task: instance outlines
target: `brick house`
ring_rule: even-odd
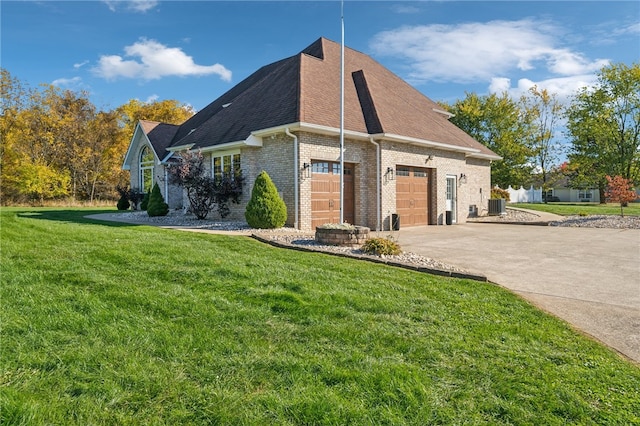
[[[131,171],[131,188],[148,188],[156,180],[171,208],[179,208],[186,202],[180,189],[169,185],[165,167],[174,155],[186,150],[200,150],[207,160],[213,174],[240,168],[246,179],[241,205],[232,205],[232,220],[242,219],[255,177],[264,169],[272,178],[288,208],[287,225],[308,230],[324,223],[340,221],[340,45],[322,37],[299,53],[261,68],[179,126],[146,121],[138,122],[122,167]],[[486,211],[490,192],[490,162],[501,158],[448,121],[450,114],[370,57],[345,47],[344,122],[344,218],[346,222],[367,226],[373,229],[388,230],[398,223],[403,227],[465,222],[469,215]]]

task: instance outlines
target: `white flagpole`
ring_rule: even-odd
[[[340,96],[341,97],[340,102],[340,223],[344,223],[344,1],[341,0],[341,64],[340,81],[341,85]]]

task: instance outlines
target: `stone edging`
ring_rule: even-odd
[[[367,256],[363,256],[346,253],[326,251],[314,249],[310,247],[294,245],[272,240],[272,239],[254,233],[250,236],[259,241],[276,247],[295,250],[299,251],[321,253],[327,254],[335,256],[367,261],[401,268],[423,273],[454,278],[468,279],[483,282],[489,282],[488,278],[482,275],[451,271],[412,265],[408,263],[399,262],[382,258]]]

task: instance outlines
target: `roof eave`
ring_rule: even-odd
[[[395,142],[406,143],[414,145],[426,146],[448,151],[464,153],[470,155],[481,154],[480,150],[474,148],[464,147],[433,141],[422,139],[387,133],[381,133],[379,134],[372,135],[375,139]]]
[[[468,154],[467,157],[487,160],[494,161],[499,161],[503,159],[504,158],[500,156],[495,154],[479,153],[474,153],[472,154]]]
[[[269,128],[257,130],[251,133],[253,135],[260,138],[283,132],[287,129],[290,131],[304,131],[331,136],[337,136],[341,133],[339,128],[303,122],[295,122]],[[349,130],[345,129],[344,134],[353,139],[369,140],[370,135],[367,133]]]

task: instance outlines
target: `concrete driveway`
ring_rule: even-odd
[[[640,362],[640,230],[600,229],[497,224],[493,223],[470,223],[451,226],[432,226],[420,229],[414,228],[400,229],[397,236],[403,249],[446,262],[486,276],[491,281],[507,288],[544,310],[553,314],[637,362]]]

